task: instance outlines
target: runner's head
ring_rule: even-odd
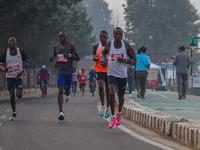
[[[83,75],[85,71],[85,70],[86,69],[82,69],[81,71]]]
[[[121,41],[123,36],[123,31],[120,27],[116,27],[113,31],[113,36],[115,40],[116,41]]]
[[[61,43],[62,43],[66,42],[67,38],[67,33],[63,31],[62,30],[59,34],[59,38]]]
[[[99,38],[102,44],[105,45],[107,42],[108,37],[108,33],[106,31],[102,30],[100,33]]]
[[[15,37],[10,37],[8,41],[8,46],[13,49],[14,48],[15,48],[17,42]]]

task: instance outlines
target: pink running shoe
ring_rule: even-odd
[[[110,123],[108,127],[111,129],[115,128],[116,118],[117,117],[111,117],[111,119]]]
[[[117,116],[116,120],[116,124],[118,127],[121,123],[122,113],[119,114],[118,109],[116,111]]]

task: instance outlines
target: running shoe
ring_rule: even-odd
[[[121,123],[122,113],[119,113],[117,108],[116,113],[117,115],[116,124],[118,127]]]
[[[65,120],[64,113],[62,112],[61,111],[58,117],[58,118],[60,121]]]
[[[63,100],[67,103],[69,101],[70,95],[68,96],[65,94],[63,94]]]
[[[111,117],[111,120],[108,127],[111,129],[115,128],[116,118],[117,117]]]
[[[100,117],[103,117],[105,113],[105,106],[103,106],[102,105],[101,110],[99,113]]]
[[[110,110],[107,108],[105,112],[105,118],[109,118],[110,116]]]
[[[16,119],[17,114],[15,113],[13,113],[11,117],[8,119],[11,121],[15,121]]]

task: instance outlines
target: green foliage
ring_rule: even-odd
[[[101,0],[85,0],[82,2],[84,7],[86,8],[88,15],[89,18],[91,18],[91,22],[94,28],[93,33],[96,37],[98,41],[99,37],[99,35],[100,31],[104,30],[108,32],[110,38],[114,37],[112,36],[114,27],[111,23],[112,17],[112,11],[108,9],[108,5],[105,1]]]
[[[78,3],[82,0],[34,0],[36,1],[28,0],[19,0],[14,3],[10,0],[0,0],[0,30],[1,38],[0,36],[1,47],[1,51],[7,49],[7,41],[10,36],[16,37],[18,43],[17,46],[25,51],[31,60],[31,66],[41,66],[43,63],[49,65],[49,56],[53,51],[53,45],[59,42],[59,31],[67,31],[69,37],[69,41],[72,41],[77,47],[78,53],[83,56],[88,53],[88,49],[92,48],[91,47],[91,43],[95,42],[92,33],[93,28],[90,24],[90,20],[86,19],[87,15],[85,9]]]
[[[147,47],[149,52],[163,52],[176,51],[179,46],[184,45],[189,47],[189,35],[198,35],[199,31],[200,24],[195,22],[199,19],[196,9],[191,4],[188,0],[174,0],[171,2],[164,0],[127,0],[127,5],[123,7],[125,8],[126,31],[125,36],[128,41],[134,45],[134,49],[143,46],[143,45]]]

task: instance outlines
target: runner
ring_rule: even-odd
[[[108,89],[107,72],[107,64],[105,68],[101,66],[101,58],[103,49],[104,49],[107,42],[108,37],[108,33],[105,31],[101,31],[100,33],[99,40],[100,38],[100,43],[94,45],[93,48],[93,59],[96,63],[97,80],[99,89],[99,93],[101,104],[101,111],[99,113],[100,116],[103,117],[105,113],[105,118],[111,117],[110,116],[110,112],[109,105],[110,105],[108,96],[109,92]],[[105,105],[104,100],[104,96],[106,92],[107,105]],[[105,93],[104,91],[105,88]]]
[[[50,61],[53,61],[57,56],[57,60],[56,67],[58,71],[57,74],[57,85],[59,90],[58,95],[58,100],[59,110],[60,112],[58,118],[61,121],[65,119],[64,117],[63,106],[63,90],[65,89],[66,92],[65,93],[69,99],[70,90],[72,81],[73,65],[73,60],[79,61],[80,59],[74,44],[70,42],[67,42],[67,33],[62,31],[62,32],[59,33],[60,42],[59,44],[55,44],[53,48],[54,50],[54,51],[53,55],[49,57]]]
[[[85,69],[83,69],[81,70],[80,79],[80,88],[82,92],[82,97],[84,97],[85,88],[86,84],[86,80]]]
[[[12,115],[9,120],[11,121],[15,121],[17,116],[16,110],[15,91],[15,86],[16,88],[16,97],[18,98],[22,98],[23,94],[23,85],[22,81],[23,75],[25,71],[29,66],[30,61],[24,51],[20,50],[16,45],[17,42],[15,37],[10,37],[8,41],[8,44],[9,48],[3,53],[2,54],[0,61],[3,69],[4,68],[5,68],[4,71],[6,74],[7,81],[7,85],[10,95],[10,102],[12,109],[13,112]],[[24,67],[23,69],[23,62],[25,62]]]
[[[123,107],[124,101],[124,95],[126,87],[127,71],[127,64],[132,64],[132,65],[136,63],[136,57],[134,52],[130,45],[126,42],[122,40],[123,35],[123,31],[120,27],[116,27],[113,31],[114,40],[111,41],[106,44],[105,48],[102,53],[102,58],[101,63],[103,67],[106,67],[106,58],[108,58],[108,71],[107,73],[108,77],[109,97],[111,109],[112,117],[111,115],[111,120],[109,126],[109,128],[115,128],[115,123],[118,127],[121,123],[122,107]],[[117,85],[117,89],[119,105],[117,111],[116,110],[117,117],[115,117],[115,97],[116,87]]]
[[[44,92],[46,96],[47,94],[48,81],[50,78],[50,73],[48,69],[47,70],[45,65],[42,65],[42,69],[40,69],[38,73],[36,78],[37,82],[39,82],[41,90],[42,88],[42,87],[41,83],[44,82],[45,87]]]
[[[96,76],[98,76],[96,75],[97,74],[96,71],[94,67],[92,67],[92,70],[89,72],[89,74],[88,74],[88,79],[89,79],[89,88],[90,88],[90,93],[91,93],[91,84],[94,79],[96,81]],[[96,84],[95,84],[95,88],[96,88]],[[96,82],[95,82],[96,83]]]
[[[77,86],[78,76],[78,71],[77,73],[76,68],[74,68],[72,76],[72,90],[74,94],[75,97],[75,95]]]

